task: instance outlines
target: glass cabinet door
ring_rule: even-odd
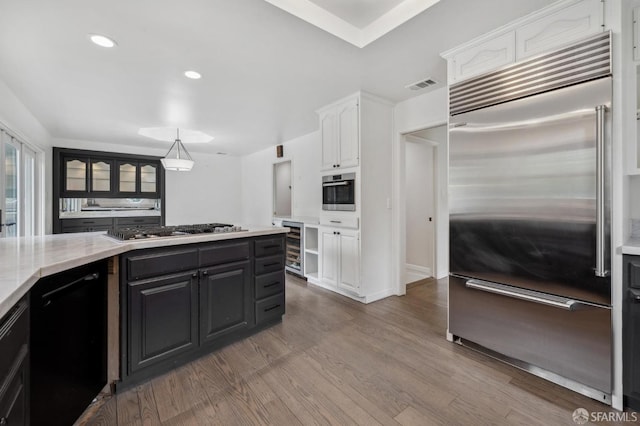
[[[84,192],[88,191],[87,180],[88,161],[83,159],[66,159],[64,163],[65,189],[67,191],[71,191]]]
[[[126,192],[135,193],[136,191],[136,186],[137,164],[133,163],[119,163],[118,168],[118,191],[128,193]]]
[[[142,165],[141,163],[140,172],[140,193],[153,193],[157,192],[157,166],[148,164]]]
[[[111,192],[111,172],[112,166],[110,162],[100,160],[96,160],[91,162],[91,192]]]

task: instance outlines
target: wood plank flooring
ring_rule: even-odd
[[[227,347],[107,400],[83,424],[102,425],[439,425],[573,425],[572,412],[581,406],[590,411],[612,411],[609,407],[460,346],[446,341],[446,281],[428,280],[409,289],[405,297],[392,297],[367,305],[362,304],[313,286],[287,275],[287,311],[281,324]]]

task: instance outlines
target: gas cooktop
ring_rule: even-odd
[[[174,226],[153,226],[131,227],[123,227],[108,231],[106,235],[119,240],[129,240],[144,239],[162,237],[173,237],[206,233],[226,233],[243,231],[242,227],[229,224],[215,223],[207,224],[182,225]]]

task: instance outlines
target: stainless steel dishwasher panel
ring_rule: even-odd
[[[451,276],[449,280],[449,296],[450,314],[449,330],[454,336],[468,340],[492,351],[548,371],[607,394],[611,393],[612,348],[611,309],[606,306],[601,306],[525,290],[511,286],[473,285],[477,280]]]

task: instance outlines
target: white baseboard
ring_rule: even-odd
[[[341,295],[366,304],[374,302],[390,296],[397,295],[393,289],[386,289],[382,291],[369,295],[365,296],[358,296],[352,293],[345,291],[333,286],[326,285],[322,281],[318,280],[307,280],[308,283],[331,291]]]
[[[396,292],[392,289],[386,289],[384,290],[365,297],[364,303],[370,303],[383,299],[387,297],[396,295]]]
[[[405,284],[424,279],[432,277],[432,272],[430,267],[425,267],[417,265],[410,264],[406,263],[405,266]]]

